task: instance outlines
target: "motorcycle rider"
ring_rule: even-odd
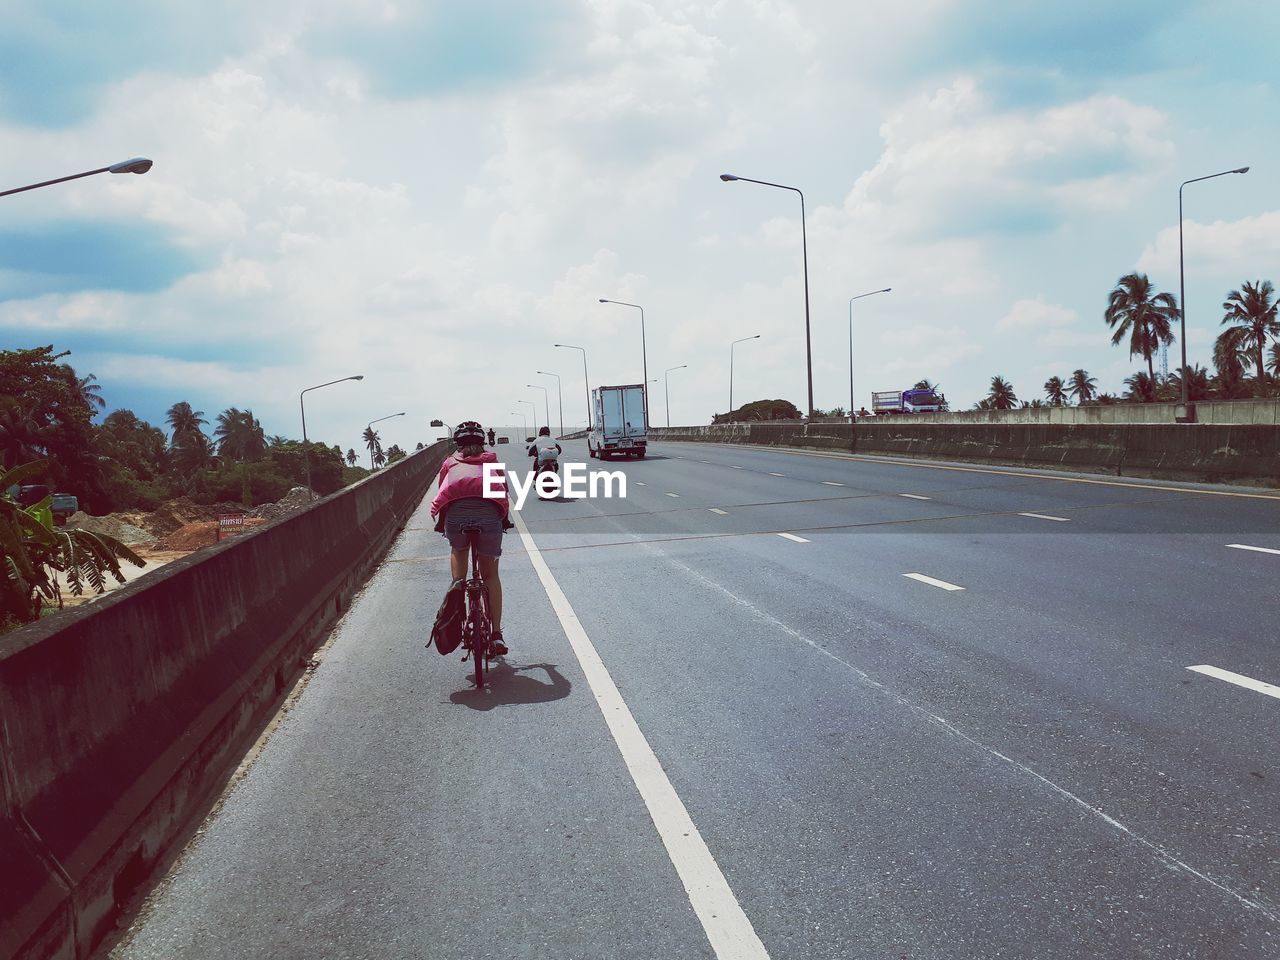
[[[551,438],[548,426],[544,426],[539,429],[539,435],[533,444],[529,446],[528,451],[529,456],[535,459],[535,472],[545,463],[557,463],[562,450],[559,444]]]
[[[495,446],[495,433],[494,428],[490,427],[487,432],[487,437],[489,447]]]

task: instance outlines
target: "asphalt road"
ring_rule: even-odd
[[[395,957],[400,958],[1280,958],[1280,687],[1280,526],[1280,495],[1224,488],[669,442],[644,461],[605,465],[627,474],[627,499],[529,502],[522,513],[536,556],[513,531],[504,545],[505,628],[512,653],[484,692],[472,690],[466,664],[422,647],[447,577],[446,548],[422,508],[345,617],[310,684],[145,911],[117,958]]]

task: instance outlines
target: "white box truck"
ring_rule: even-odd
[[[587,438],[589,453],[592,458],[609,459],[619,455],[644,459],[647,445],[645,426],[645,394],[643,384],[616,386],[602,386],[592,390],[592,426]]]

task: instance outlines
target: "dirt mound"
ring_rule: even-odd
[[[218,542],[218,520],[203,520],[182,525],[165,536],[148,545],[150,551],[155,552],[163,551],[170,552],[190,552],[205,546]],[[257,518],[247,517],[244,525],[245,529],[260,525],[267,521]],[[224,531],[222,539],[229,539],[241,535],[234,531]]]
[[[283,498],[275,503],[263,504],[248,513],[248,517],[259,518],[269,521],[277,520],[309,505],[313,500],[313,494],[306,487],[297,486],[292,488]]]
[[[136,519],[137,515],[125,514],[113,514],[101,517],[94,517],[79,511],[67,520],[67,525],[94,533],[107,535],[116,539],[127,545],[147,543],[157,538],[141,525],[130,521]]]

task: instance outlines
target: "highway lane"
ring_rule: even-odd
[[[528,504],[523,518],[770,957],[1278,956],[1276,740],[1280,700],[1185,670],[1204,661],[1275,682],[1275,592],[1280,556],[1227,548],[1228,541],[1280,549],[1279,501],[1170,491],[1167,484],[1076,484],[1000,471],[959,471],[740,448],[665,443],[646,462],[615,464],[631,481],[628,500]],[[709,947],[538,581],[510,538],[505,568],[515,670],[479,700],[466,690],[460,664],[414,650],[416,625],[431,616],[442,583],[441,546],[420,516],[348,615],[312,684],[186,859],[125,956],[301,956],[324,945],[333,956],[709,956]],[[460,811],[480,796],[496,810],[487,830],[470,834]],[[481,953],[458,904],[485,903]],[[912,571],[965,587],[953,592],[902,576]]]

